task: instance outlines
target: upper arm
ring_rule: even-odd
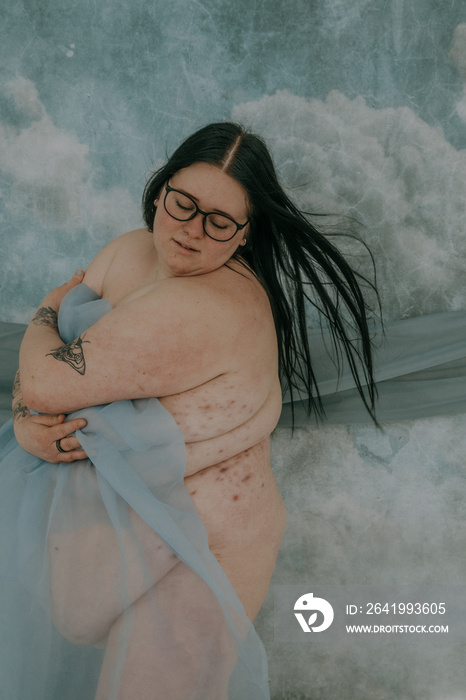
[[[42,412],[55,413],[68,412],[89,406],[121,400],[164,396],[189,390],[227,371],[235,324],[234,314],[229,314],[224,303],[195,280],[166,280],[157,290],[117,307],[103,317],[76,340],[43,357],[38,357],[31,373],[34,377],[27,397],[30,407]]]

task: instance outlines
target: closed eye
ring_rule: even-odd
[[[182,210],[185,211],[191,211],[195,208],[192,206],[187,206],[184,204],[183,204],[178,200],[176,200],[177,207]]]
[[[224,230],[230,227],[232,223],[229,219],[220,215],[210,215],[209,220],[212,226],[218,230]]]

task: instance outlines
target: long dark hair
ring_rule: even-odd
[[[260,137],[231,122],[209,124],[193,134],[180,145],[165,165],[149,178],[143,194],[143,219],[151,231],[155,214],[154,200],[167,180],[180,170],[198,162],[204,162],[218,166],[243,186],[248,196],[250,209],[249,228],[246,245],[239,248],[234,257],[252,270],[267,292],[273,312],[278,341],[280,375],[284,389],[288,391],[292,400],[296,394],[305,395],[309,411],[315,410],[320,417],[323,410],[314,371],[307,327],[307,307],[309,303],[320,310],[329,329],[338,370],[345,359],[348,364],[363,402],[374,420],[376,391],[373,374],[372,346],[368,322],[369,310],[361,287],[362,283],[375,287],[353,269],[328,236],[318,231],[306,215],[293,204],[280,185],[268,148]]]

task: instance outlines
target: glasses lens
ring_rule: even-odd
[[[194,217],[198,210],[196,204],[187,196],[182,193],[175,190],[169,190],[166,194],[164,202],[167,213],[178,221],[187,221]],[[221,214],[211,213],[205,217],[204,227],[205,231],[211,238],[221,241],[226,241],[232,238],[236,234],[237,226],[234,221]]]
[[[235,235],[237,228],[236,224],[231,220],[223,215],[215,214],[209,214],[206,219],[205,224],[205,232],[211,237],[217,240],[227,240],[231,238]]]
[[[196,207],[194,202],[190,198],[179,192],[175,191],[169,191],[166,196],[165,201],[165,207],[170,216],[178,220],[183,221],[189,220],[196,212]]]

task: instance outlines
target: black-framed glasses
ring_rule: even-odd
[[[233,219],[227,215],[214,212],[205,212],[200,209],[197,204],[190,196],[171,187],[167,183],[165,186],[166,193],[164,199],[164,207],[167,213],[173,218],[179,221],[188,221],[192,219],[199,213],[203,216],[203,228],[206,235],[214,240],[222,242],[226,242],[230,240],[235,236],[237,232],[245,228],[250,219],[243,224],[239,224]]]

